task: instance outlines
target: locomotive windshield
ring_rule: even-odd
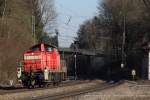
[[[52,50],[56,47],[53,46],[47,45],[45,43],[45,50],[48,51],[54,51]]]
[[[41,49],[40,45],[35,45],[37,46],[33,46],[32,49],[31,47],[29,52],[31,52],[40,51]]]
[[[51,47],[47,47],[46,45],[45,50],[48,51],[53,51],[53,48]]]
[[[36,45],[30,48],[28,52],[32,52],[41,51],[41,44],[37,44],[39,45]],[[54,48],[57,50],[55,46],[51,45],[44,44],[45,51],[46,51],[50,52],[54,50]]]

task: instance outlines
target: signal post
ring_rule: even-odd
[[[150,43],[148,43],[148,80],[150,80]]]

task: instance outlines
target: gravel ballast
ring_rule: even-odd
[[[61,93],[66,92],[71,91],[69,92],[82,89],[89,87],[92,87],[105,82],[101,81],[102,80],[93,80],[95,81],[84,82],[86,83],[77,84],[69,86],[59,87],[58,88],[46,89],[34,91],[27,91],[18,93],[17,91],[17,93],[13,93],[9,94],[0,95],[0,100],[29,100],[33,98],[35,98],[41,96],[51,95],[59,93]]]
[[[150,100],[150,85],[142,85],[134,84],[130,82],[124,82],[124,83],[116,87],[111,88],[100,91],[95,92],[91,93],[90,93],[83,95],[78,96],[69,98],[66,100]]]

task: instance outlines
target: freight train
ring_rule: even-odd
[[[60,59],[60,55],[56,46],[46,44],[42,43],[35,45],[31,47],[28,51],[23,54],[23,58],[22,61],[19,62],[19,66],[17,68],[17,75],[18,81],[22,83],[24,86],[29,87],[34,87],[38,85],[39,87],[43,86],[47,86],[47,84],[51,83],[56,84],[62,81],[66,80],[67,74],[67,68],[65,62],[65,61]]]

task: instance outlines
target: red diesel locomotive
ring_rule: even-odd
[[[17,74],[18,78],[20,82],[22,82],[23,85],[29,87],[34,87],[35,85],[44,86],[51,82],[55,84],[56,83],[60,82],[66,79],[66,77],[67,69],[65,65],[66,65],[64,60],[60,60],[60,55],[57,48],[55,46],[42,43],[40,44],[38,44],[32,47],[26,52],[23,55],[23,60],[19,67],[18,65]]]

